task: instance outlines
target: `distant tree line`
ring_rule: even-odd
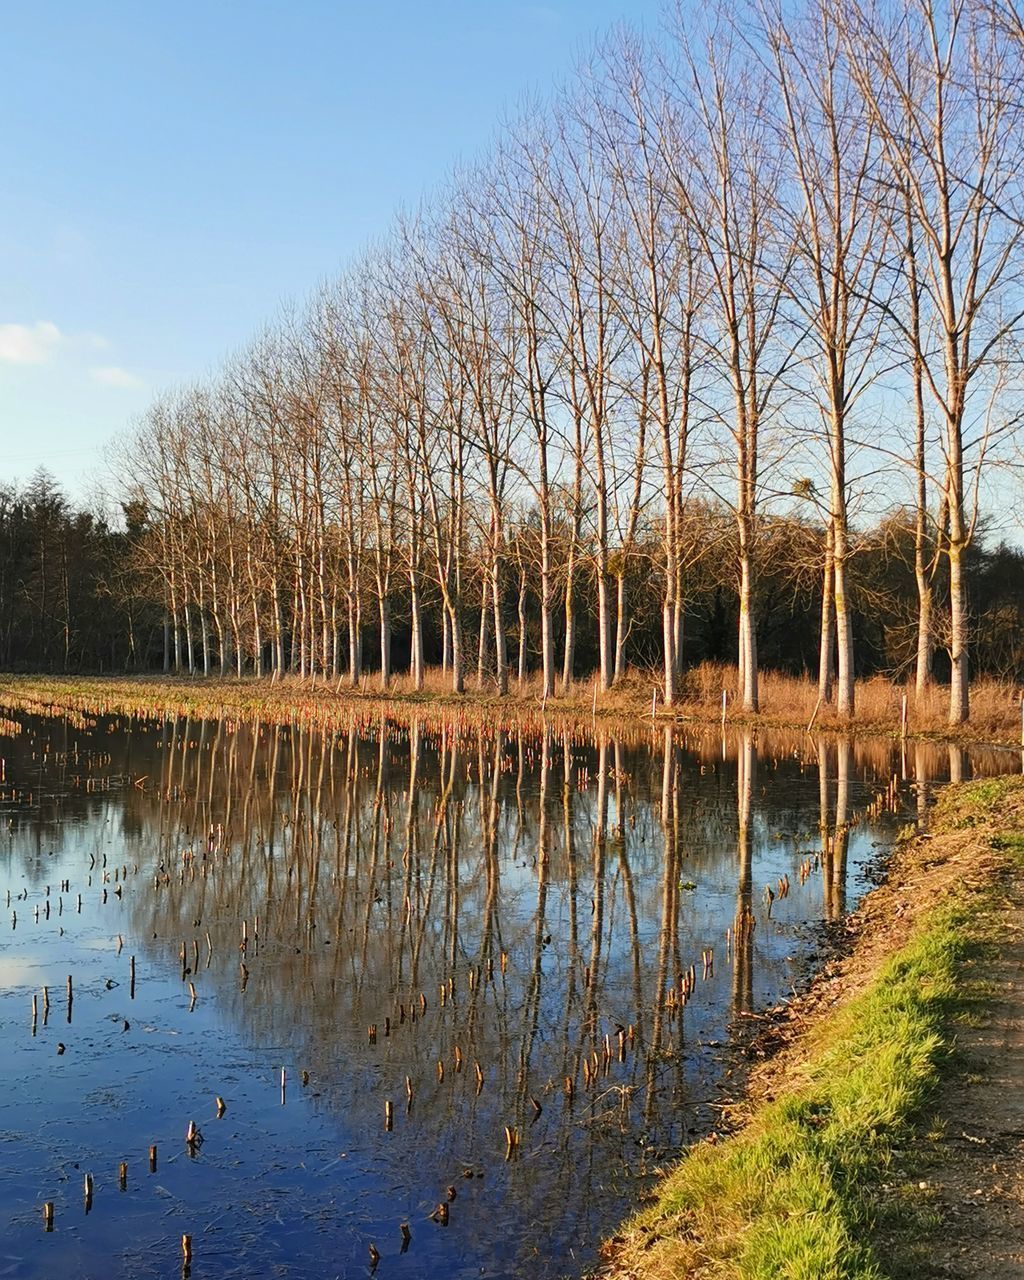
[[[978,541],[982,493],[1005,496],[1019,447],[1024,149],[1024,32],[1016,6],[1003,0],[805,0],[797,6],[754,0],[742,5],[684,3],[670,30],[652,42],[622,31],[596,48],[564,91],[503,129],[488,157],[458,173],[418,214],[403,217],[341,276],[264,332],[209,382],[161,396],[122,450],[135,570],[163,619],[169,669],[358,677],[372,663],[386,688],[398,661],[420,686],[427,661],[441,661],[456,692],[475,674],[501,691],[536,670],[545,697],[593,670],[605,690],[635,661],[657,666],[664,703],[678,701],[686,664],[704,655],[736,658],[743,706],[756,710],[761,663],[813,670],[824,700],[853,715],[855,672],[879,669],[949,680],[951,723],[969,717],[968,647],[973,635],[976,668],[1017,672],[1016,601],[996,583],[1018,571],[1015,551],[984,551]]]
[[[0,669],[117,671],[146,660],[137,646],[141,633],[138,624],[148,617],[151,628],[155,611],[148,600],[130,590],[137,545],[132,528],[113,528],[104,517],[73,506],[49,474],[41,469],[24,487],[0,483]],[[158,653],[159,633],[154,632],[150,642]]]
[[[74,506],[44,471],[22,488],[0,484],[0,669],[101,672],[177,671],[182,674],[245,674],[272,669],[271,640],[265,637],[261,655],[254,653],[255,617],[248,613],[226,623],[222,649],[215,628],[180,628],[177,657],[159,566],[152,557],[161,532],[144,511],[125,503],[117,520]],[[868,529],[852,531],[850,605],[858,674],[906,679],[914,673],[917,651],[913,533],[907,512],[899,511]],[[827,532],[823,522],[787,515],[760,518],[758,531],[761,556],[756,595],[757,642],[766,667],[796,674],[816,674],[823,583],[818,569],[826,550]],[[735,662],[738,631],[733,517],[728,507],[688,506],[689,536],[705,553],[692,557],[683,627],[685,665]],[[973,662],[979,674],[1024,681],[1024,550],[975,538],[966,563]],[[628,622],[621,640],[621,667],[658,668],[661,654],[661,588],[650,569],[659,554],[659,538],[650,530],[615,583]],[[534,578],[512,579],[503,603],[509,617],[509,642],[517,660],[512,682],[539,666],[540,598]],[[485,558],[473,558],[467,565],[477,601],[470,616],[475,642],[469,682],[494,687],[493,649],[479,646],[480,620],[490,616]],[[580,673],[591,673],[599,664],[598,620],[593,589],[582,591],[576,622],[576,658]],[[427,581],[420,604],[427,641],[425,663],[441,665],[444,602],[438,587]],[[411,658],[411,604],[408,586],[399,579],[392,596],[391,641],[399,666]],[[940,583],[936,591],[936,677],[948,680],[948,601]],[[289,628],[284,634],[285,673],[301,674],[301,637]],[[368,622],[362,670],[380,672],[380,635]],[[536,531],[517,527],[510,553],[516,565]],[[565,642],[565,617],[556,615],[552,641],[561,653]],[[560,541],[557,563],[564,565],[566,545]],[[585,567],[580,574],[585,586],[593,570]],[[227,578],[230,562],[215,567]]]

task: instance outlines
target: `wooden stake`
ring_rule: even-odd
[[[44,1227],[47,1232],[52,1232],[54,1228],[54,1206],[53,1202],[46,1202],[43,1207],[44,1217]]]
[[[119,1188],[122,1192],[127,1190],[127,1184],[128,1166],[126,1161],[121,1161],[119,1167]]]

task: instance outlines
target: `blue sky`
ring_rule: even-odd
[[[656,27],[662,0],[548,0],[543,4],[456,0],[379,4],[318,0],[269,3],[69,0],[14,4],[4,5],[0,68],[5,123],[0,144],[0,480],[24,480],[42,463],[79,499],[104,473],[104,450],[160,388],[210,372],[288,299],[299,299],[388,223],[397,206],[415,203],[460,158],[484,149],[503,113],[525,94],[548,92],[593,37],[621,20]]]

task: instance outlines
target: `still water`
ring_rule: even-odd
[[[685,1144],[712,1128],[758,1011],[786,998],[811,970],[827,925],[856,903],[898,825],[924,816],[930,789],[948,778],[1021,767],[1010,754],[819,739],[549,729],[546,733],[360,719],[341,732],[211,721],[33,717],[14,711],[0,741],[0,1066],[0,1276],[163,1277],[182,1273],[182,1234],[192,1236],[191,1277],[475,1276],[579,1276],[597,1261],[599,1246]],[[53,1231],[44,1230],[45,1203],[53,1203]]]

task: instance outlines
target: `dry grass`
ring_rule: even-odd
[[[633,669],[608,692],[596,691],[595,679],[580,680],[545,703],[538,674],[520,684],[513,678],[508,696],[500,698],[491,679],[481,689],[472,675],[462,696],[452,692],[450,677],[436,667],[426,672],[423,688],[417,691],[407,674],[396,675],[385,693],[374,673],[365,674],[356,689],[343,680],[175,677],[150,676],[111,678],[29,676],[0,678],[0,697],[25,707],[59,706],[93,713],[106,707],[116,711],[239,715],[272,719],[298,718],[310,723],[326,723],[341,715],[445,717],[479,723],[499,716],[503,722],[538,727],[546,719],[650,722],[653,695],[658,688],[658,673]],[[656,718],[716,725],[721,718],[722,692],[726,691],[728,723],[805,730],[814,716],[815,729],[899,734],[902,696],[907,692],[910,736],[1017,745],[1021,740],[1019,689],[1008,682],[981,679],[972,688],[972,722],[952,733],[947,722],[947,689],[937,685],[919,702],[911,689],[876,677],[856,683],[856,718],[844,721],[832,707],[817,707],[817,684],[807,679],[769,672],[761,673],[761,709],[757,717],[743,714],[737,704],[736,668],[707,662],[685,673],[679,705],[669,710],[657,702]]]
[[[902,698],[906,693],[908,704],[908,725],[910,736],[953,736],[971,740],[1018,744],[1021,740],[1020,688],[1007,681],[980,679],[971,686],[971,724],[952,733],[948,721],[948,686],[934,685],[918,700],[912,684],[899,684],[878,676],[856,682],[855,695],[856,714],[851,723],[838,715],[832,706],[819,707],[816,681],[765,670],[760,676],[760,722],[791,727],[806,727],[815,715],[815,725],[824,728],[854,727],[859,730],[886,733],[899,733]],[[735,707],[739,681],[735,667],[704,663],[685,674],[681,713],[699,718],[710,718],[720,712],[722,691],[727,691],[730,718],[743,719]]]

